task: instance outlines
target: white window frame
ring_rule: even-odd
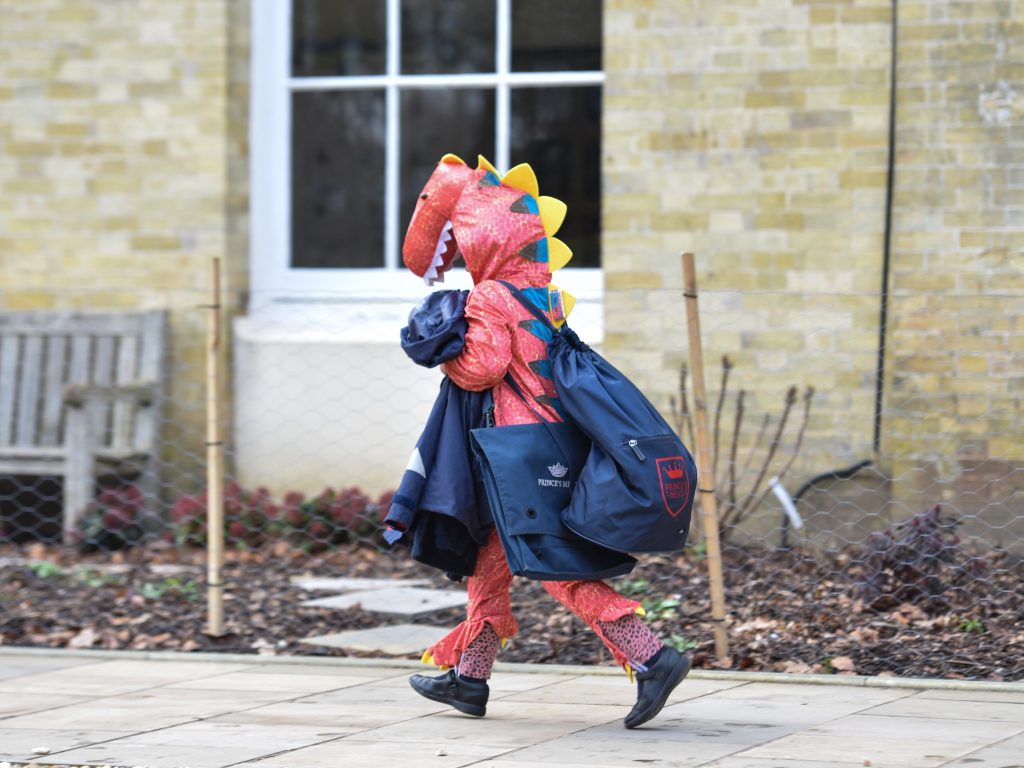
[[[495,166],[504,171],[509,167],[509,109],[511,88],[526,86],[604,85],[604,71],[511,72],[511,0],[496,0],[496,65],[494,73],[442,75],[400,75],[400,0],[387,0],[387,38],[386,73],[382,75],[341,77],[291,77],[291,3],[286,0],[251,0],[252,20],[250,130],[250,282],[254,306],[281,300],[405,301],[426,291],[422,282],[402,266],[400,253],[404,224],[399,222],[400,90],[411,88],[494,88],[496,93]],[[371,269],[291,268],[291,95],[294,91],[373,89],[384,90],[386,103],[384,267]],[[600,301],[604,283],[601,269],[573,269],[559,272],[557,281],[584,302]],[[447,286],[469,287],[468,277],[453,270]]]

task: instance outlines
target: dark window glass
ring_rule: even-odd
[[[408,74],[444,74],[474,72],[493,72],[495,68],[496,13],[494,0],[464,0],[460,3],[449,0],[401,0],[401,72]]]
[[[400,226],[403,233],[410,219],[419,193],[443,155],[450,152],[457,155],[475,168],[477,155],[481,153],[493,161],[495,110],[495,93],[493,89],[417,89],[403,91],[401,95],[402,138],[401,143]]]
[[[385,100],[383,90],[354,90],[350,91],[294,92],[292,98],[291,265],[297,268],[350,267],[382,267],[384,242]]]
[[[601,86],[582,87],[516,88],[511,91],[510,160],[512,166],[522,162],[529,162],[537,174],[541,194],[562,199],[568,207],[565,223],[556,235],[574,251],[570,267],[600,267],[600,140]]]
[[[601,70],[602,22],[602,0],[512,0],[512,53],[511,67],[513,71],[560,71]]]
[[[386,70],[386,3],[380,0],[292,0],[292,71],[294,76],[326,76],[383,74]]]

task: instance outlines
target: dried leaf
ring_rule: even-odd
[[[68,641],[67,646],[69,648],[75,649],[88,648],[93,646],[97,639],[97,633],[93,627],[86,627]]]

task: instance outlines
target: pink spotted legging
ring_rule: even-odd
[[[468,580],[468,603],[466,619],[425,653],[423,658],[444,667],[455,667],[465,676],[487,679],[502,640],[517,635],[518,626],[511,612],[509,590],[513,577],[509,569],[496,532],[492,532],[486,544],[480,549],[474,573]],[[542,583],[545,589],[589,626],[602,640],[619,665],[643,663],[661,648],[662,643],[639,617],[640,604],[619,594],[603,581],[551,581]]]

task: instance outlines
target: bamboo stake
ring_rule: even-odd
[[[207,528],[208,548],[207,583],[208,621],[207,633],[212,636],[224,635],[224,622],[222,569],[224,556],[223,461],[223,445],[220,420],[221,380],[221,347],[220,258],[213,257],[210,267],[210,303],[205,307],[210,311],[207,326],[206,448],[207,462],[208,512]]]
[[[725,627],[725,605],[718,517],[711,453],[697,296],[697,289],[694,257],[693,253],[683,253],[684,290],[689,338],[689,354],[691,363],[696,429],[698,481],[704,537],[707,545],[707,551],[716,654],[719,659],[726,659],[729,655],[728,639]]]

